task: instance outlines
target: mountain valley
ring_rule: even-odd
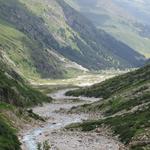
[[[149,58],[150,56],[149,50],[150,48],[150,23],[149,25],[150,15],[149,11],[150,7],[150,4],[148,0],[139,1],[121,0],[75,0],[69,1],[71,0],[66,0],[66,2],[79,11],[85,16],[92,21],[97,28],[105,30],[108,33],[112,35],[112,36],[125,43],[132,48],[137,51]]]
[[[150,144],[150,58],[150,25],[149,21],[150,17],[150,4],[148,0],[42,0],[0,0],[0,150],[104,150],[150,150]]]

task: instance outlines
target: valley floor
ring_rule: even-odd
[[[66,92],[71,89],[67,89],[69,90],[60,90],[50,95],[56,100],[51,104],[45,104],[42,106],[37,107],[33,108],[33,111],[43,117],[44,117],[48,118],[46,122],[38,126],[34,125],[22,130],[20,133],[20,139],[22,143],[22,149],[25,150],[36,150],[37,148],[37,144],[38,142],[43,143],[41,142],[47,141],[51,145],[51,149],[54,150],[117,150],[124,149],[122,144],[115,138],[111,136],[103,134],[100,132],[96,132],[84,133],[76,131],[67,131],[63,128],[67,125],[71,124],[72,123],[81,122],[84,120],[89,119],[87,118],[91,117],[85,114],[69,114],[64,112],[67,112],[63,110],[69,110],[71,107],[80,105],[93,102],[93,101],[97,101],[100,99],[81,97],[80,100],[76,97],[68,97],[64,96]]]
[[[113,77],[117,75],[125,73],[129,71],[132,71],[130,70],[104,70],[98,73],[86,72],[79,75],[76,75],[76,76],[72,78],[62,79],[54,79],[56,80],[48,79],[38,79],[30,80],[30,83],[34,86],[51,86],[53,89],[53,86],[55,86],[70,85],[82,87],[86,86],[90,86],[97,83],[101,82],[105,80]]]

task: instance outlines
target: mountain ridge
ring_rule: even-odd
[[[79,72],[83,70],[79,67],[78,69],[71,66],[70,68],[66,68],[66,64],[56,57],[54,56],[59,54],[66,62],[70,64],[70,60],[90,70],[96,70],[109,68],[113,67],[117,68],[136,67],[141,66],[144,62],[144,57],[136,52],[132,49],[124,44],[116,40],[112,37],[102,31],[98,31],[90,21],[86,19],[63,1],[55,0],[42,2],[41,0],[35,1],[22,1],[14,0],[9,3],[9,0],[6,1],[0,0],[0,7],[1,39],[1,48],[5,51],[9,58],[13,61],[23,74],[27,74],[28,78],[32,76],[46,78],[59,78],[68,76],[69,72]],[[71,20],[75,22],[80,25],[77,27],[73,24],[71,24]],[[128,59],[127,55],[133,58]],[[121,53],[121,48],[125,55]],[[8,11],[11,11],[11,14],[9,15]],[[69,20],[65,18],[71,18]]]
[[[150,6],[148,1],[143,1],[146,3],[138,3],[138,2],[122,0],[123,1],[117,0],[111,0],[113,1],[107,0],[94,0],[96,1],[88,0],[81,0],[83,1],[78,0],[70,1],[66,0],[66,2],[79,11],[85,16],[93,22],[96,27],[104,30],[108,33],[112,35],[112,36],[126,44],[142,54],[149,58],[150,54],[149,51],[150,47],[149,36],[149,22],[146,20],[149,20],[149,6]],[[143,33],[146,33],[147,36],[143,36]]]

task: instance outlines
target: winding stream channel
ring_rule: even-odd
[[[66,92],[73,89],[66,89],[64,90],[60,90],[54,93],[48,95],[51,96],[56,101],[51,104],[44,104],[44,105],[40,107],[40,106],[33,108],[33,111],[43,117],[46,117],[47,119],[46,123],[43,124],[38,127],[33,127],[23,132],[21,141],[22,143],[22,149],[25,150],[37,150],[37,144],[38,142],[42,142],[46,140],[50,143],[51,147],[52,150],[119,150],[119,142],[111,138],[106,136],[98,135],[95,133],[83,133],[76,131],[77,132],[65,131],[60,130],[71,123],[81,122],[86,119],[88,119],[88,115],[86,114],[74,114],[62,113],[58,111],[61,109],[68,109],[68,111],[71,107],[93,102],[100,100],[96,98],[80,97],[73,97],[65,96]],[[80,99],[80,101],[74,102],[71,100],[77,100],[75,99]]]

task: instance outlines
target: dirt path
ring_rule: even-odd
[[[47,122],[42,125],[39,127],[33,127],[30,129],[25,130],[21,133],[22,148],[24,150],[37,150],[37,143],[40,142],[47,140],[49,141],[52,150],[119,150],[120,143],[113,139],[106,136],[95,134],[97,133],[85,133],[74,131],[73,132],[67,131],[67,132],[62,130],[65,126],[71,124],[71,123],[82,122],[83,119],[88,119],[88,117],[90,117],[85,114],[69,114],[57,112],[61,109],[69,109],[74,106],[81,105],[86,103],[90,103],[99,100],[99,99],[93,98],[79,97],[81,98],[79,99],[83,101],[76,102],[68,101],[71,99],[78,99],[75,97],[71,97],[65,96],[65,92],[66,92],[71,89],[66,89],[68,90],[63,90],[57,91],[57,92],[50,95],[51,96],[56,100],[53,104],[45,104],[45,105],[41,107],[37,107],[33,108],[33,111],[38,114],[44,117],[48,118]]]

